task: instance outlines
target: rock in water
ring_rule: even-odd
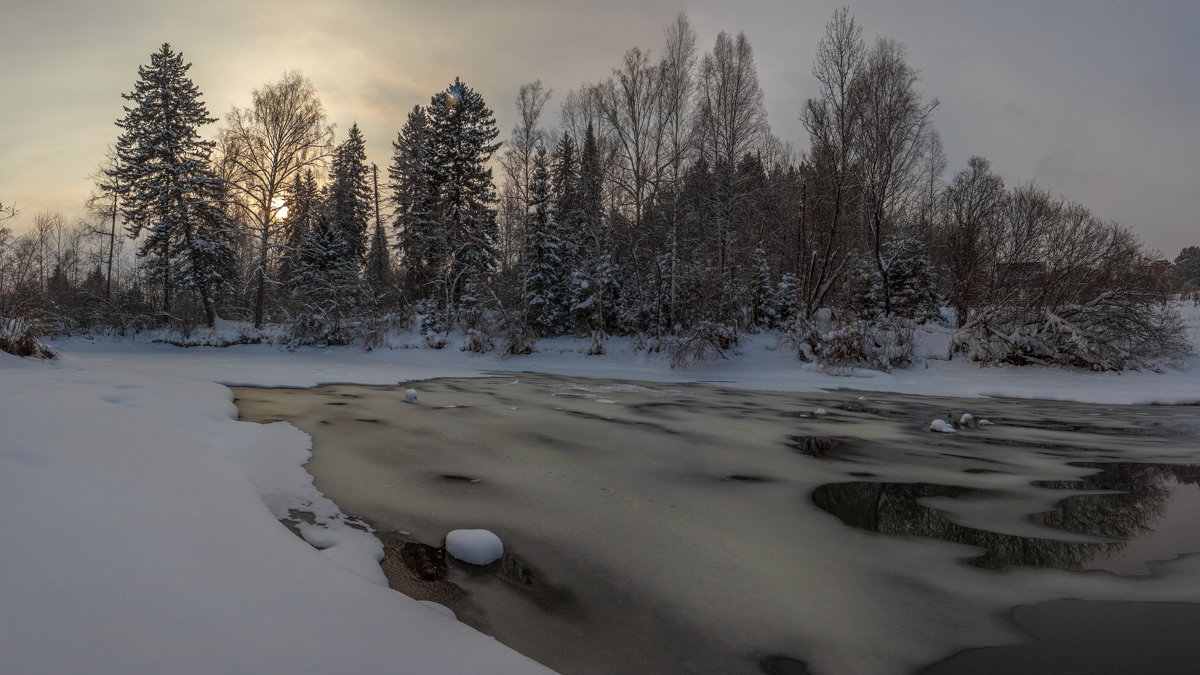
[[[405,393],[405,402],[411,404],[416,404],[418,399],[418,395],[415,389],[409,388]]]
[[[944,420],[940,419],[936,419],[930,423],[929,430],[934,432],[949,433],[956,433],[955,428],[950,424]]]
[[[446,549],[448,553],[457,559],[470,564],[479,565],[489,565],[502,557],[504,550],[503,544],[499,537],[490,531],[481,529],[464,529],[451,531],[446,537]]]

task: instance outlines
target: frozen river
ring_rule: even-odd
[[[370,522],[386,545],[383,566],[394,589],[447,605],[465,622],[563,673],[877,673],[913,671],[961,650],[1029,639],[1020,628],[1063,606],[1031,604],[1069,598],[1122,615],[1168,606],[1196,618],[1193,605],[1152,605],[1169,601],[1200,602],[1200,556],[1175,557],[1200,550],[1200,452],[1196,447],[1200,407],[1108,406],[1010,399],[958,399],[845,391],[805,394],[725,389],[718,385],[627,382],[503,372],[487,378],[431,380],[388,387],[340,385],[303,389],[235,388],[242,420],[288,420],[314,437],[310,471],[318,487],[347,513]],[[440,548],[447,531],[460,528],[489,528],[507,544],[503,561],[479,570],[447,559]],[[982,650],[938,664],[937,673],[980,672],[978,662],[1003,663],[1003,650]],[[966,412],[976,418],[951,435],[928,431],[932,419],[959,421]],[[1132,647],[1107,661],[1147,658]],[[403,403],[409,385],[421,393],[417,405]]]

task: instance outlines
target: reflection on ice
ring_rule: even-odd
[[[243,420],[287,419],[314,437],[310,469],[319,487],[347,513],[369,521],[385,544],[384,568],[393,588],[450,607],[461,620],[565,673],[656,672],[896,673],[910,671],[959,649],[1020,639],[1005,617],[1011,606],[1063,597],[1200,602],[1200,567],[1185,558],[1144,579],[1058,571],[1103,568],[1123,574],[1145,574],[1145,563],[1199,548],[1189,536],[1200,529],[1177,513],[1199,512],[1193,466],[1195,439],[1178,435],[1200,411],[1189,407],[1128,408],[1006,399],[956,399],[857,392],[805,394],[735,390],[702,385],[635,383],[510,373],[492,378],[431,380],[418,383],[419,403],[405,404],[406,382],[392,387],[327,386],[306,390],[237,389]],[[443,535],[460,528],[487,528],[504,540],[504,558],[477,569],[444,556]],[[992,421],[991,427],[964,423],[956,434],[929,433],[929,419],[962,421],[967,414]]]

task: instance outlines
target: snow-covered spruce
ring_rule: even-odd
[[[504,550],[503,544],[499,537],[490,531],[483,529],[462,529],[449,532],[446,536],[446,550],[453,557],[464,562],[475,565],[488,565],[498,560],[503,556]]]

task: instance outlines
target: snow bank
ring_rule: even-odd
[[[440,616],[407,597],[380,587],[379,542],[348,525],[335,507],[316,492],[301,465],[308,455],[308,437],[286,424],[261,425],[236,421],[229,389],[200,378],[111,369],[93,361],[89,366],[18,367],[7,360],[0,364],[0,509],[0,608],[0,653],[8,673],[324,673],[333,672],[528,673],[549,671],[462,624]],[[290,533],[276,518],[291,507],[312,512],[314,524],[304,528],[307,537],[329,548],[319,551]]]
[[[962,358],[933,360],[908,368],[896,368],[888,373],[863,369],[846,370],[848,377],[829,374],[817,366],[800,362],[790,350],[780,348],[773,335],[752,335],[741,338],[737,355],[683,370],[671,368],[668,359],[636,349],[630,339],[610,338],[604,355],[586,355],[580,341],[568,337],[540,341],[538,352],[523,356],[469,353],[450,347],[439,350],[423,348],[376,349],[365,353],[352,348],[303,348],[288,352],[268,344],[180,349],[169,345],[107,340],[52,341],[61,358],[84,366],[106,365],[152,374],[159,372],[182,374],[231,385],[307,387],[335,383],[388,384],[438,377],[475,376],[494,371],[524,371],[659,382],[712,382],[725,386],[786,391],[815,391],[844,388],[961,397],[996,396],[1123,404],[1161,403],[1168,404],[1200,402],[1200,358],[1194,357],[1162,372],[1090,372],[1052,367],[981,367]],[[1200,309],[1187,315],[1194,337],[1200,339]]]

